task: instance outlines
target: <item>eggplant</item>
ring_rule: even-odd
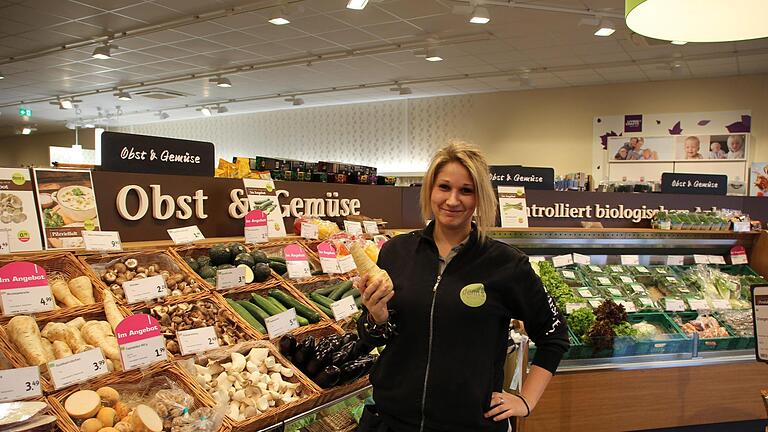
[[[339,366],[342,364],[354,359],[353,354],[353,350],[356,342],[350,342],[340,347],[333,355],[332,360],[332,364]]]
[[[293,362],[295,365],[301,369],[303,369],[307,362],[314,356],[315,352],[315,338],[310,335],[303,341],[297,345],[296,351],[294,355]]]
[[[327,366],[331,364],[332,352],[329,347],[322,350],[316,350],[314,357],[309,360],[306,365],[305,372],[311,377],[316,375]]]
[[[331,346],[333,351],[337,351],[344,343],[343,342],[343,338],[339,335],[333,335],[326,338],[329,342]]]
[[[346,333],[342,338],[342,345],[346,344],[350,342],[356,341],[359,339],[357,334],[355,333]]]
[[[366,355],[370,353],[375,347],[366,343],[359,339],[355,343],[355,345],[353,349],[352,358],[358,358]]]
[[[290,360],[296,352],[297,347],[297,343],[296,339],[293,335],[289,334],[282,337],[279,344],[281,354],[285,356]]]
[[[338,383],[341,373],[340,369],[334,365],[326,366],[314,380],[321,388],[327,388],[332,387]]]
[[[339,368],[341,372],[339,380],[339,383],[344,384],[352,381],[360,376],[366,365],[365,363],[357,360],[353,360],[342,364]]]
[[[368,374],[374,365],[378,357],[379,356],[369,355],[356,360],[363,363],[364,363],[363,369],[361,373],[356,379],[366,375],[367,374]]]
[[[327,349],[331,349],[332,346],[330,341],[326,338],[322,338],[324,339],[319,339],[316,344],[316,352],[322,351]]]

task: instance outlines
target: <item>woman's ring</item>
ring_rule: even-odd
[[[502,405],[504,403],[504,399],[500,397],[499,400],[499,401]]]

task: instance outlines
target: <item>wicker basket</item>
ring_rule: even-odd
[[[304,397],[297,401],[276,407],[258,416],[239,421],[227,417],[226,422],[234,431],[254,431],[270,426],[314,408],[318,404],[319,388],[300,371],[293,366],[294,372],[293,377],[285,379],[294,383],[302,383]],[[282,365],[288,367],[292,366],[288,360],[280,354],[278,350],[267,341],[253,341],[225,349],[211,351],[194,359],[199,364],[208,364],[208,360],[227,362],[233,351],[245,354],[253,348],[267,348],[272,356]]]
[[[320,276],[316,276],[298,281],[291,281],[291,286],[296,290],[300,292],[309,299],[309,294],[318,289],[330,285],[336,284],[350,279],[344,275],[322,275]],[[344,326],[348,323],[356,320],[353,316],[340,321],[335,322],[338,324]],[[334,316],[328,314],[323,312],[324,316],[328,317],[329,321],[334,321]]]
[[[48,401],[53,411],[58,418],[57,424],[63,432],[79,432],[80,428],[70,417],[64,407],[65,399],[75,392],[82,389],[97,389],[103,386],[111,386],[123,395],[133,392],[135,388],[148,398],[156,391],[164,388],[171,388],[169,381],[181,388],[194,399],[194,403],[190,410],[203,407],[215,407],[214,401],[195,381],[192,377],[170,362],[163,362],[146,369],[139,369],[105,376],[81,386],[58,392],[48,397]]]
[[[106,283],[102,281],[101,275],[105,269],[118,262],[134,257],[138,262],[139,267],[152,263],[159,263],[162,270],[169,270],[183,275],[193,281],[196,285],[195,292],[179,295],[172,295],[150,301],[130,304],[123,298],[115,296],[118,303],[126,306],[132,310],[143,309],[151,305],[164,303],[177,299],[191,299],[200,293],[207,292],[204,285],[200,285],[200,279],[185,266],[179,266],[177,261],[169,250],[163,249],[152,249],[139,251],[108,254],[79,256],[80,261],[103,290],[110,290]]]
[[[296,290],[288,284],[284,282],[283,284],[277,285],[271,287],[247,290],[242,289],[228,293],[225,297],[237,300],[250,300],[252,292],[264,296],[268,296],[268,292],[273,289],[278,289],[284,292],[320,315],[320,322],[314,323],[296,328],[291,333],[296,335],[322,327],[330,324],[331,320],[300,292]],[[222,301],[226,302],[222,296]]]
[[[167,324],[163,322],[162,318],[154,309],[163,306],[174,306],[183,303],[188,303],[200,301],[204,301],[213,304],[220,309],[225,309],[228,313],[229,323],[237,329],[242,336],[240,342],[263,339],[265,336],[255,330],[228,306],[221,296],[215,293],[205,293],[196,295],[190,299],[175,298],[170,300],[164,304],[146,308],[137,312],[146,313],[153,316],[160,321],[161,327],[161,333],[168,339],[176,341],[176,332],[170,329]],[[191,356],[183,356],[179,353],[175,353],[172,349],[166,349],[173,360]],[[213,322],[205,322],[204,325],[193,327],[195,328],[213,325]],[[168,348],[167,342],[165,347]]]
[[[184,259],[186,257],[191,257],[196,258],[205,254],[212,245],[206,245],[194,244],[170,248],[170,252],[174,257],[179,265],[192,274],[210,291],[216,291],[216,286],[213,286],[191,269]],[[281,283],[282,279],[277,273],[271,271],[272,277],[264,282],[258,282],[245,285],[242,287],[219,291],[224,293],[228,293],[240,290],[245,290],[272,287]],[[254,249],[244,245],[249,252]]]
[[[107,321],[102,306],[97,304],[75,308],[71,308],[64,310],[40,313],[35,316],[38,326],[41,330],[50,322],[67,322],[82,316],[86,321],[93,320]],[[0,337],[5,343],[0,345],[0,349],[9,349],[11,352],[4,352],[9,361],[16,367],[27,367],[31,365],[12,342],[6,330],[6,322],[0,328]],[[54,391],[53,384],[46,366],[42,365],[40,368],[41,387],[46,394]],[[124,318],[130,314],[129,310],[117,306]]]
[[[4,257],[0,259],[0,267],[13,262],[25,261],[32,262],[46,270],[48,279],[51,279],[57,275],[61,275],[68,281],[76,277],[87,276],[93,286],[93,293],[96,303],[99,304],[103,301],[103,286],[91,273],[87,271],[73,254],[66,252],[61,252],[35,256],[22,256]],[[12,317],[8,316],[4,316],[0,318],[0,323],[5,323]],[[68,308],[63,305],[58,305],[63,308],[56,311],[63,311],[72,310],[76,308]],[[37,316],[39,313],[32,315]]]

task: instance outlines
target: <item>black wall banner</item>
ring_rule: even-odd
[[[521,186],[526,188],[526,190],[530,189],[541,190],[554,190],[554,168],[548,168],[531,167],[503,165],[492,165],[490,168],[491,181],[494,186]]]
[[[102,170],[141,173],[190,175],[212,177],[214,173],[215,163],[214,143],[207,142],[111,132],[104,132],[102,136],[101,150]]]
[[[726,175],[693,174],[679,173],[663,173],[661,183],[662,193],[692,194],[707,195],[726,195],[728,179]]]

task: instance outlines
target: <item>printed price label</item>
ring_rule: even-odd
[[[217,270],[217,275],[216,286],[217,290],[223,290],[241,287],[246,284],[246,269],[242,267],[236,267],[219,270]]]
[[[668,299],[666,300],[665,301],[665,307],[666,311],[676,312],[685,311],[685,304],[683,300],[673,299]]]
[[[577,264],[588,265],[591,263],[591,259],[589,256],[577,253],[572,253],[572,258],[573,262]],[[590,266],[590,269],[593,269],[593,271],[596,271],[592,268],[596,266]]]
[[[611,266],[610,267],[612,272],[617,273],[625,272],[622,266],[617,265],[613,265]]]
[[[292,279],[306,278],[311,276],[310,266],[305,253],[299,245],[295,244],[287,245],[284,250],[288,275]]]
[[[356,266],[352,255],[347,255],[339,258],[339,266],[342,273],[347,273],[356,270]]]
[[[337,258],[335,248],[330,242],[325,241],[320,243],[317,248],[321,266],[323,272],[327,274],[334,274],[342,272],[339,266],[339,262]]]
[[[295,308],[293,308],[265,319],[268,334],[270,338],[275,338],[283,335],[300,326],[299,325],[297,320]]]
[[[594,296],[590,290],[586,288],[583,288],[578,290],[579,295],[586,298],[594,297]]]
[[[355,221],[351,221],[345,220],[344,223],[345,230],[348,234],[353,235],[358,235],[363,234],[362,224],[359,222]]]
[[[603,301],[599,299],[591,299],[587,302],[594,308],[595,308],[599,307],[602,303]]]
[[[634,281],[631,277],[625,276],[620,276],[620,279],[623,283],[630,284],[634,283]]]
[[[545,257],[541,256],[530,256],[529,258],[529,262],[531,263],[545,261]]]
[[[301,237],[308,239],[319,239],[319,226],[315,224],[307,223],[301,223]]]
[[[7,230],[1,230],[0,233],[0,255],[5,254],[10,254],[11,252],[9,237],[9,231]]]
[[[677,284],[678,282],[678,281],[675,277],[667,276],[666,279],[669,283]]]
[[[709,260],[708,256],[699,254],[694,254],[693,256],[695,265],[696,264],[709,264]]]
[[[176,244],[187,244],[206,239],[196,224],[192,226],[169,229],[167,231],[172,240]]]
[[[573,264],[573,258],[571,254],[555,256],[552,259],[552,260],[554,267],[560,267]]]
[[[10,263],[0,268],[0,304],[2,308],[3,315],[7,316],[20,314],[31,313],[53,310],[55,305],[45,270],[34,263],[20,261]]]
[[[115,331],[116,336],[120,349],[121,357],[124,369],[129,370],[145,366],[166,359],[165,338],[161,335],[160,324],[154,317],[146,314],[135,314],[127,317],[120,322]]]
[[[680,255],[669,255],[671,256],[667,256],[667,260],[666,261],[667,265],[683,265],[684,263],[684,256]]]
[[[566,303],[566,313],[569,314],[578,309],[582,308],[587,307],[587,303]]]
[[[106,361],[100,348],[96,348],[84,352],[49,362],[48,366],[54,386],[56,390],[66,387],[70,385],[86,381],[95,377],[108,373],[108,369]]]
[[[627,301],[617,301],[617,304],[623,305],[626,311],[626,312],[631,313],[638,311],[634,303]]]
[[[127,303],[135,303],[150,300],[167,296],[169,294],[165,281],[161,275],[138,279],[133,279],[123,283],[123,287]]]
[[[591,265],[589,267],[591,271],[595,272],[596,273],[603,273],[602,269],[599,266]]]
[[[566,270],[562,271],[562,276],[567,279],[576,279],[576,276],[574,272],[572,271],[571,271]]]
[[[119,232],[115,231],[90,231],[84,230],[82,233],[86,251],[123,251]]]
[[[654,305],[652,299],[646,297],[642,297],[638,299],[642,305],[646,307],[653,307]]]
[[[750,223],[749,221],[744,221],[742,222],[734,222],[733,224],[733,228],[734,232],[748,232],[751,230]]]
[[[639,256],[637,255],[620,255],[620,260],[623,265],[639,265]]]
[[[0,370],[0,402],[9,402],[21,400],[42,395],[42,390],[40,384],[39,366],[32,366],[23,368]]]
[[[209,326],[200,328],[182,331],[178,331],[176,334],[180,349],[182,355],[195,354],[219,348],[218,337],[213,326]]]
[[[619,290],[615,288],[609,288],[608,290],[611,295],[615,297],[619,297],[623,295],[623,293]]]
[[[606,286],[612,284],[610,279],[605,277],[598,277],[597,279],[600,285]]]
[[[725,258],[723,256],[715,255],[710,255],[707,257],[710,264],[726,264]]]
[[[720,310],[732,309],[730,302],[728,300],[720,299],[713,299],[712,302],[713,309]]]
[[[245,241],[252,244],[268,242],[268,236],[267,215],[261,210],[252,210],[245,215],[244,228]]]
[[[659,268],[657,268],[655,269],[658,274],[668,274],[668,273],[665,269]]]
[[[637,266],[636,268],[638,272],[643,273],[650,273],[650,272],[646,267],[642,266]]]
[[[635,293],[644,294],[646,293],[646,291],[644,287],[642,285],[638,284],[631,284],[630,286]]]
[[[364,229],[366,233],[373,234],[377,234],[379,233],[377,221],[363,221],[362,223]]]
[[[747,255],[743,254],[739,254],[737,255],[731,255],[731,261],[733,265],[746,264],[748,264],[748,260]]]
[[[354,314],[359,310],[354,300],[354,296],[350,295],[339,300],[331,304],[331,309],[334,315],[334,317],[337,321],[346,319],[348,317]]]
[[[710,308],[706,300],[698,299],[688,299],[688,303],[690,307],[691,310],[699,311],[702,310],[706,310],[710,309]]]

